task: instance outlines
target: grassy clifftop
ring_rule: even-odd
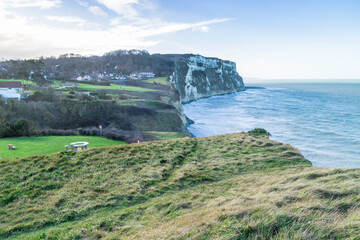
[[[62,152],[52,155],[0,161],[0,239],[21,239],[205,239],[333,239],[356,238],[360,233],[360,183],[360,170],[336,170],[315,168],[292,147],[260,137],[254,138],[245,133],[212,137],[173,140],[94,149],[79,153]]]

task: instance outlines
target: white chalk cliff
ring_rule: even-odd
[[[181,103],[187,103],[201,98],[230,93],[240,91],[245,89],[244,83],[242,77],[237,72],[235,63],[215,58],[208,58],[197,55],[192,55],[175,62],[175,66],[174,71],[169,80],[174,88],[179,91]]]

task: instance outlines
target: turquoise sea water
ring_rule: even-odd
[[[360,83],[280,83],[276,84],[251,84],[246,91],[222,96],[217,96],[197,101],[184,105],[185,114],[196,123],[187,128],[194,136],[207,136],[227,133],[247,131],[257,127],[266,128],[272,135],[272,139],[291,144],[300,150],[303,155],[312,162],[314,166],[351,168],[360,167]]]

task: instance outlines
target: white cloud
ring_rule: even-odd
[[[0,57],[13,58],[35,57],[43,55],[57,55],[62,53],[71,52],[83,54],[99,54],[116,49],[148,48],[159,44],[161,40],[154,40],[156,36],[187,30],[207,32],[211,24],[221,23],[230,19],[215,19],[208,21],[189,23],[175,23],[165,21],[159,18],[148,17],[142,14],[140,16],[137,7],[143,8],[146,2],[134,0],[119,1],[97,0],[109,6],[114,3],[113,10],[121,6],[126,6],[133,9],[133,13],[120,15],[123,10],[117,10],[118,17],[109,20],[108,25],[102,24],[95,28],[96,23],[92,23],[78,17],[68,16],[56,16],[52,15],[44,16],[50,22],[43,22],[39,23],[31,17],[27,17],[13,9],[2,8],[2,0],[0,0],[0,20],[1,24],[0,33]],[[77,2],[84,7],[90,8],[91,6],[84,2]],[[74,23],[73,27],[69,28],[69,23]],[[82,28],[86,24],[87,28]],[[151,7],[149,4],[145,7]],[[51,22],[57,22],[56,25]]]
[[[8,7],[14,8],[27,7],[36,7],[42,9],[47,9],[57,7],[59,7],[62,2],[62,0],[7,0],[3,2],[3,6]]]
[[[71,16],[46,16],[47,19],[51,21],[56,21],[64,23],[77,23],[79,27],[80,26],[83,26],[86,22],[86,21],[80,18]]]
[[[96,6],[90,6],[88,9],[92,14],[100,16],[107,17],[108,15],[107,13],[103,11],[100,7]]]
[[[87,2],[78,0],[78,2],[81,6],[86,7],[90,6],[89,5]]]
[[[192,31],[194,32],[198,31],[206,33],[207,32],[209,32],[210,28],[209,26],[203,26],[199,27],[193,27]]]
[[[143,8],[150,8],[153,6],[150,1],[144,0],[97,0],[98,2],[119,15],[129,19],[133,19],[139,17],[139,12],[137,9],[138,7]]]

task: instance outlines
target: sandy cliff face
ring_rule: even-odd
[[[207,97],[240,91],[245,89],[242,77],[236,72],[236,64],[233,62],[223,60],[215,58],[207,58],[197,55],[193,55],[175,62],[175,66],[174,73],[169,77],[173,87],[179,91],[181,103],[185,103],[202,98]]]

